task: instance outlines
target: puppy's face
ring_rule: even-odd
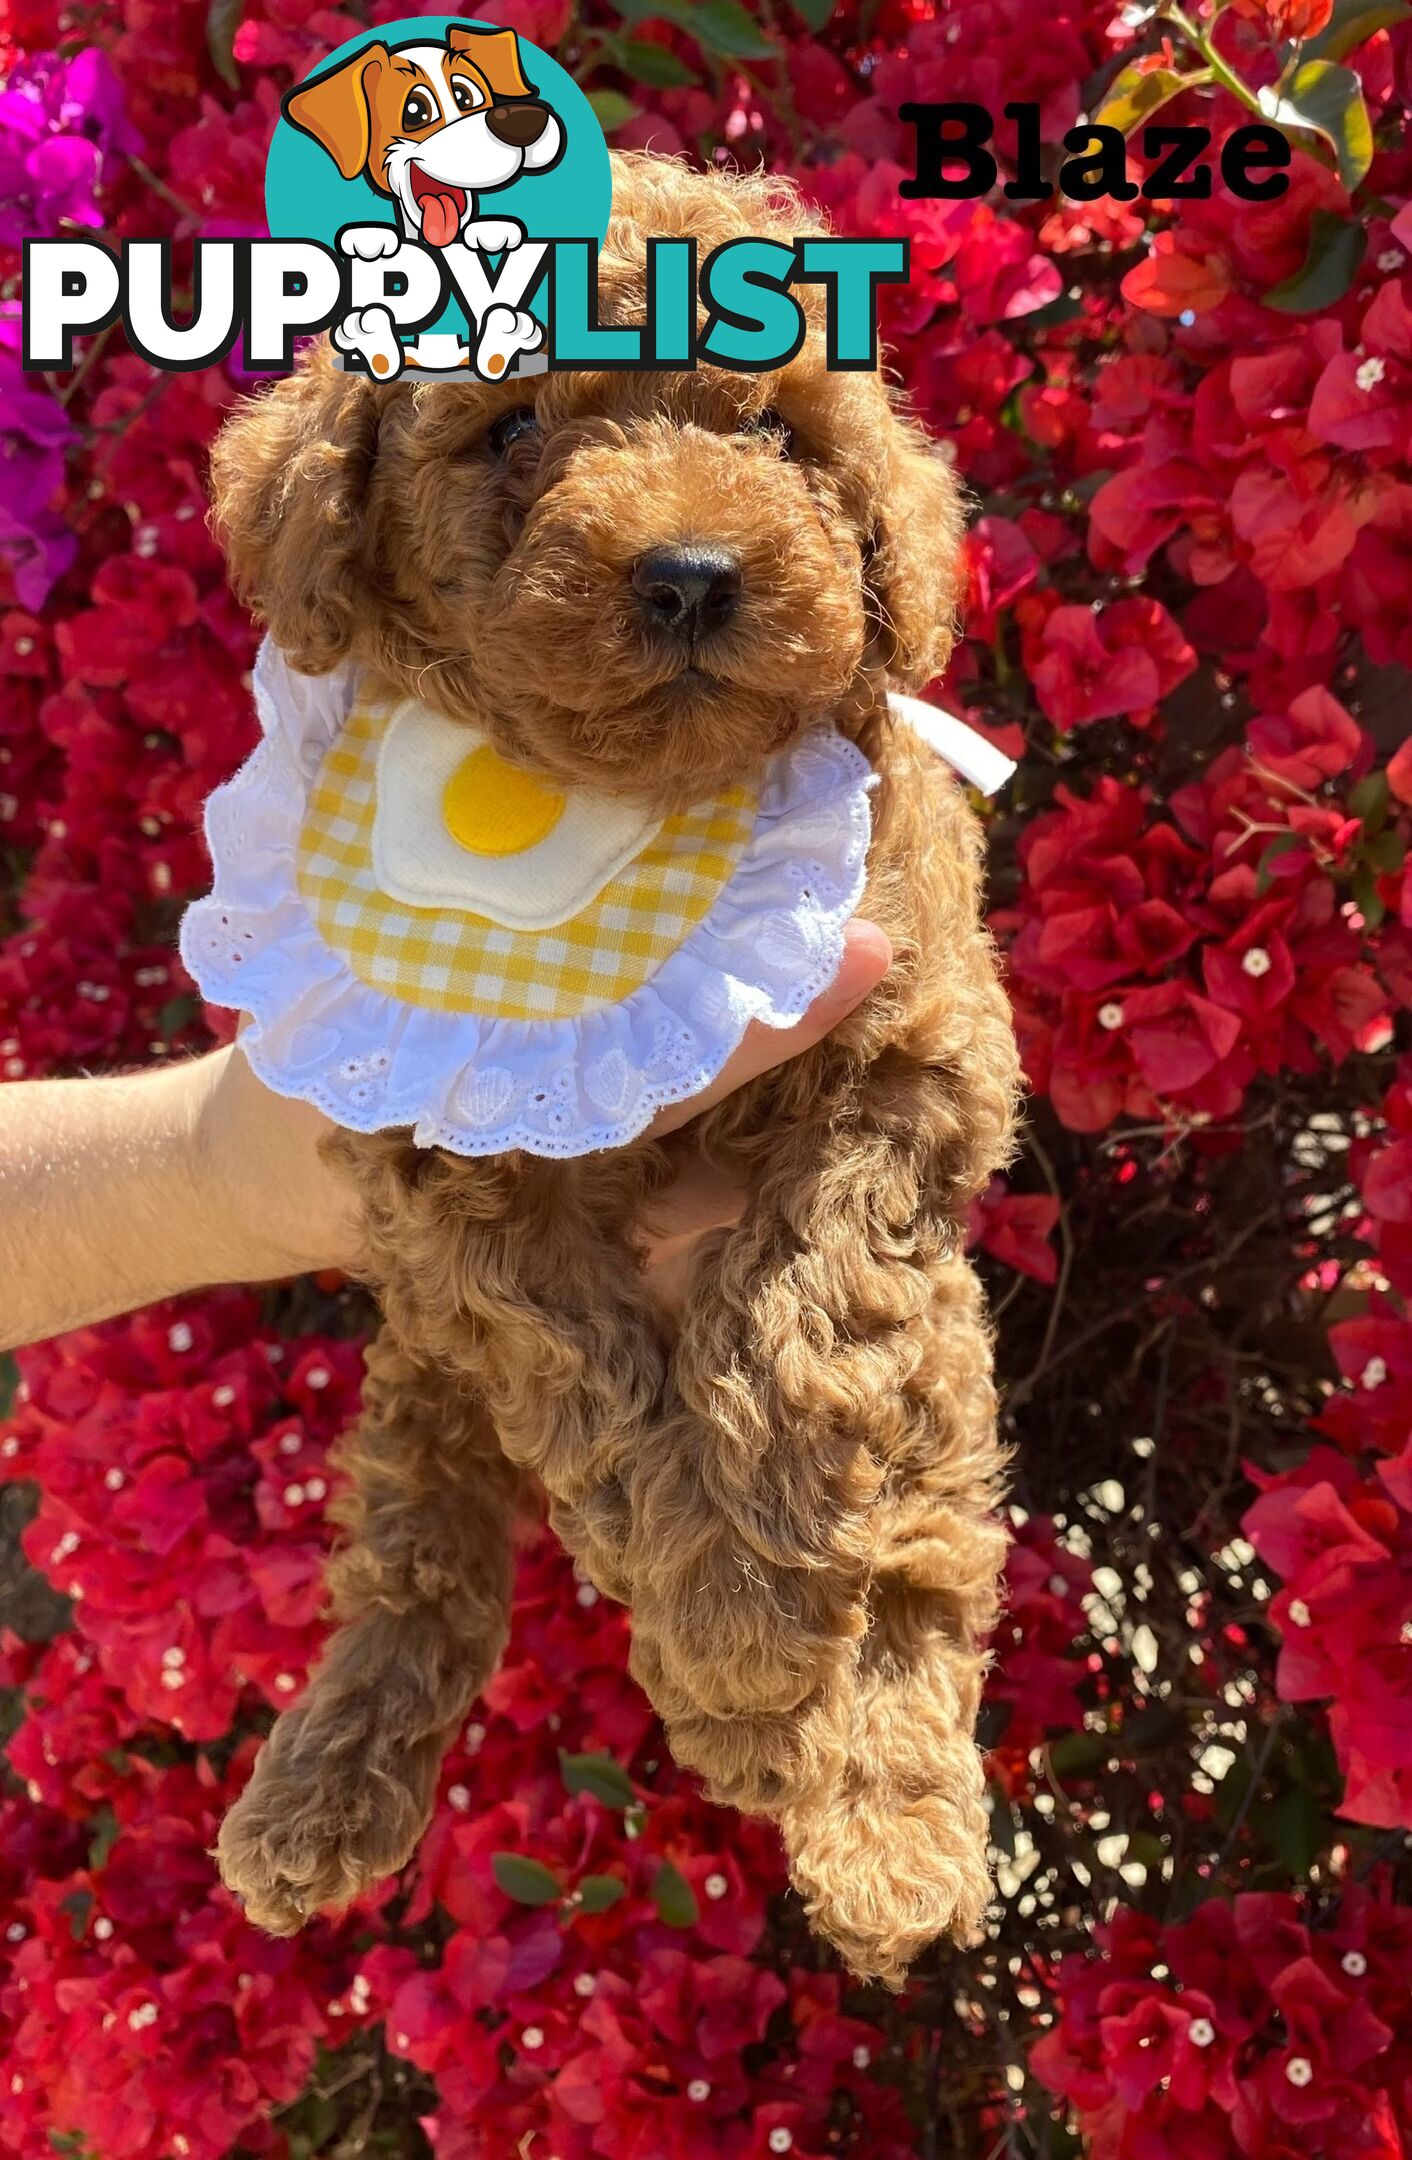
[[[215,453],[217,508],[236,578],[296,667],[320,673],[349,657],[448,715],[484,725],[505,754],[560,781],[677,806],[749,772],[800,728],[829,711],[858,726],[888,683],[921,688],[946,657],[960,516],[949,468],[893,410],[876,376],[826,371],[820,295],[798,288],[812,319],[803,349],[782,372],[760,377],[703,367],[691,374],[553,373],[533,383],[382,385],[334,371],[326,349],[231,423]],[[698,176],[660,160],[617,161],[614,218],[599,277],[603,319],[642,319],[645,236],[694,233],[700,256],[737,233],[794,234],[763,186]]]

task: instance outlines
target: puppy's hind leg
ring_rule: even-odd
[[[848,1674],[847,1751],[841,1773],[781,1812],[793,1878],[816,1928],[835,1944],[853,1971],[897,1987],[912,1959],[938,1935],[973,1941],[990,1895],[983,1765],[973,1734],[1006,1541],[994,1510],[1003,1471],[978,1285],[964,1260],[939,1267],[920,1369],[881,1411],[877,1443],[890,1471],[873,1519],[876,1537],[867,1626],[857,1666]]]
[[[467,1707],[493,1670],[504,1644],[511,1582],[511,1524],[520,1478],[502,1454],[484,1409],[464,1384],[400,1350],[385,1327],[369,1353],[362,1418],[339,1452],[353,1485],[338,1509],[347,1534],[331,1565],[329,1580],[337,1627],[300,1703],[279,1717],[243,1795],[223,1824],[217,1851],[223,1877],[256,1923],[274,1933],[293,1933],[319,1906],[341,1905],[406,1862],[429,1816],[442,1755]]]

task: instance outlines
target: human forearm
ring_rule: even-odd
[[[353,1259],[354,1242],[337,1181],[316,1155],[314,1112],[301,1124],[302,1106],[275,1106],[237,1052],[224,1050],[129,1076],[25,1083],[0,1089],[0,1346],[12,1347],[169,1296],[222,1282],[262,1279]]]

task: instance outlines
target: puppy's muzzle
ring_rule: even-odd
[[[735,611],[741,593],[742,579],[738,557],[729,549],[713,544],[662,546],[648,550],[632,566],[631,581],[652,627],[670,632],[684,643],[694,643],[725,626]]]
[[[519,100],[493,106],[485,114],[485,123],[488,130],[497,140],[511,147],[526,148],[541,139],[549,120],[549,108],[537,100]]]

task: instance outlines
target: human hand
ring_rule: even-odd
[[[236,1046],[201,1061],[203,1092],[198,1121],[199,1147],[218,1210],[226,1223],[230,1278],[251,1280],[328,1269],[356,1272],[362,1256],[357,1208],[347,1182],[325,1161],[318,1143],[334,1126],[309,1104],[277,1096],[262,1083]],[[651,1137],[663,1139],[748,1082],[820,1041],[881,980],[891,962],[890,942],[877,926],[857,921],[846,930],[843,958],[834,980],[792,1028],[777,1031],[753,1023],[714,1083],[704,1093],[661,1111],[648,1130]],[[691,1163],[658,1197],[644,1229],[655,1284],[666,1303],[675,1303],[692,1246],[703,1232],[737,1220],[746,1197]]]

